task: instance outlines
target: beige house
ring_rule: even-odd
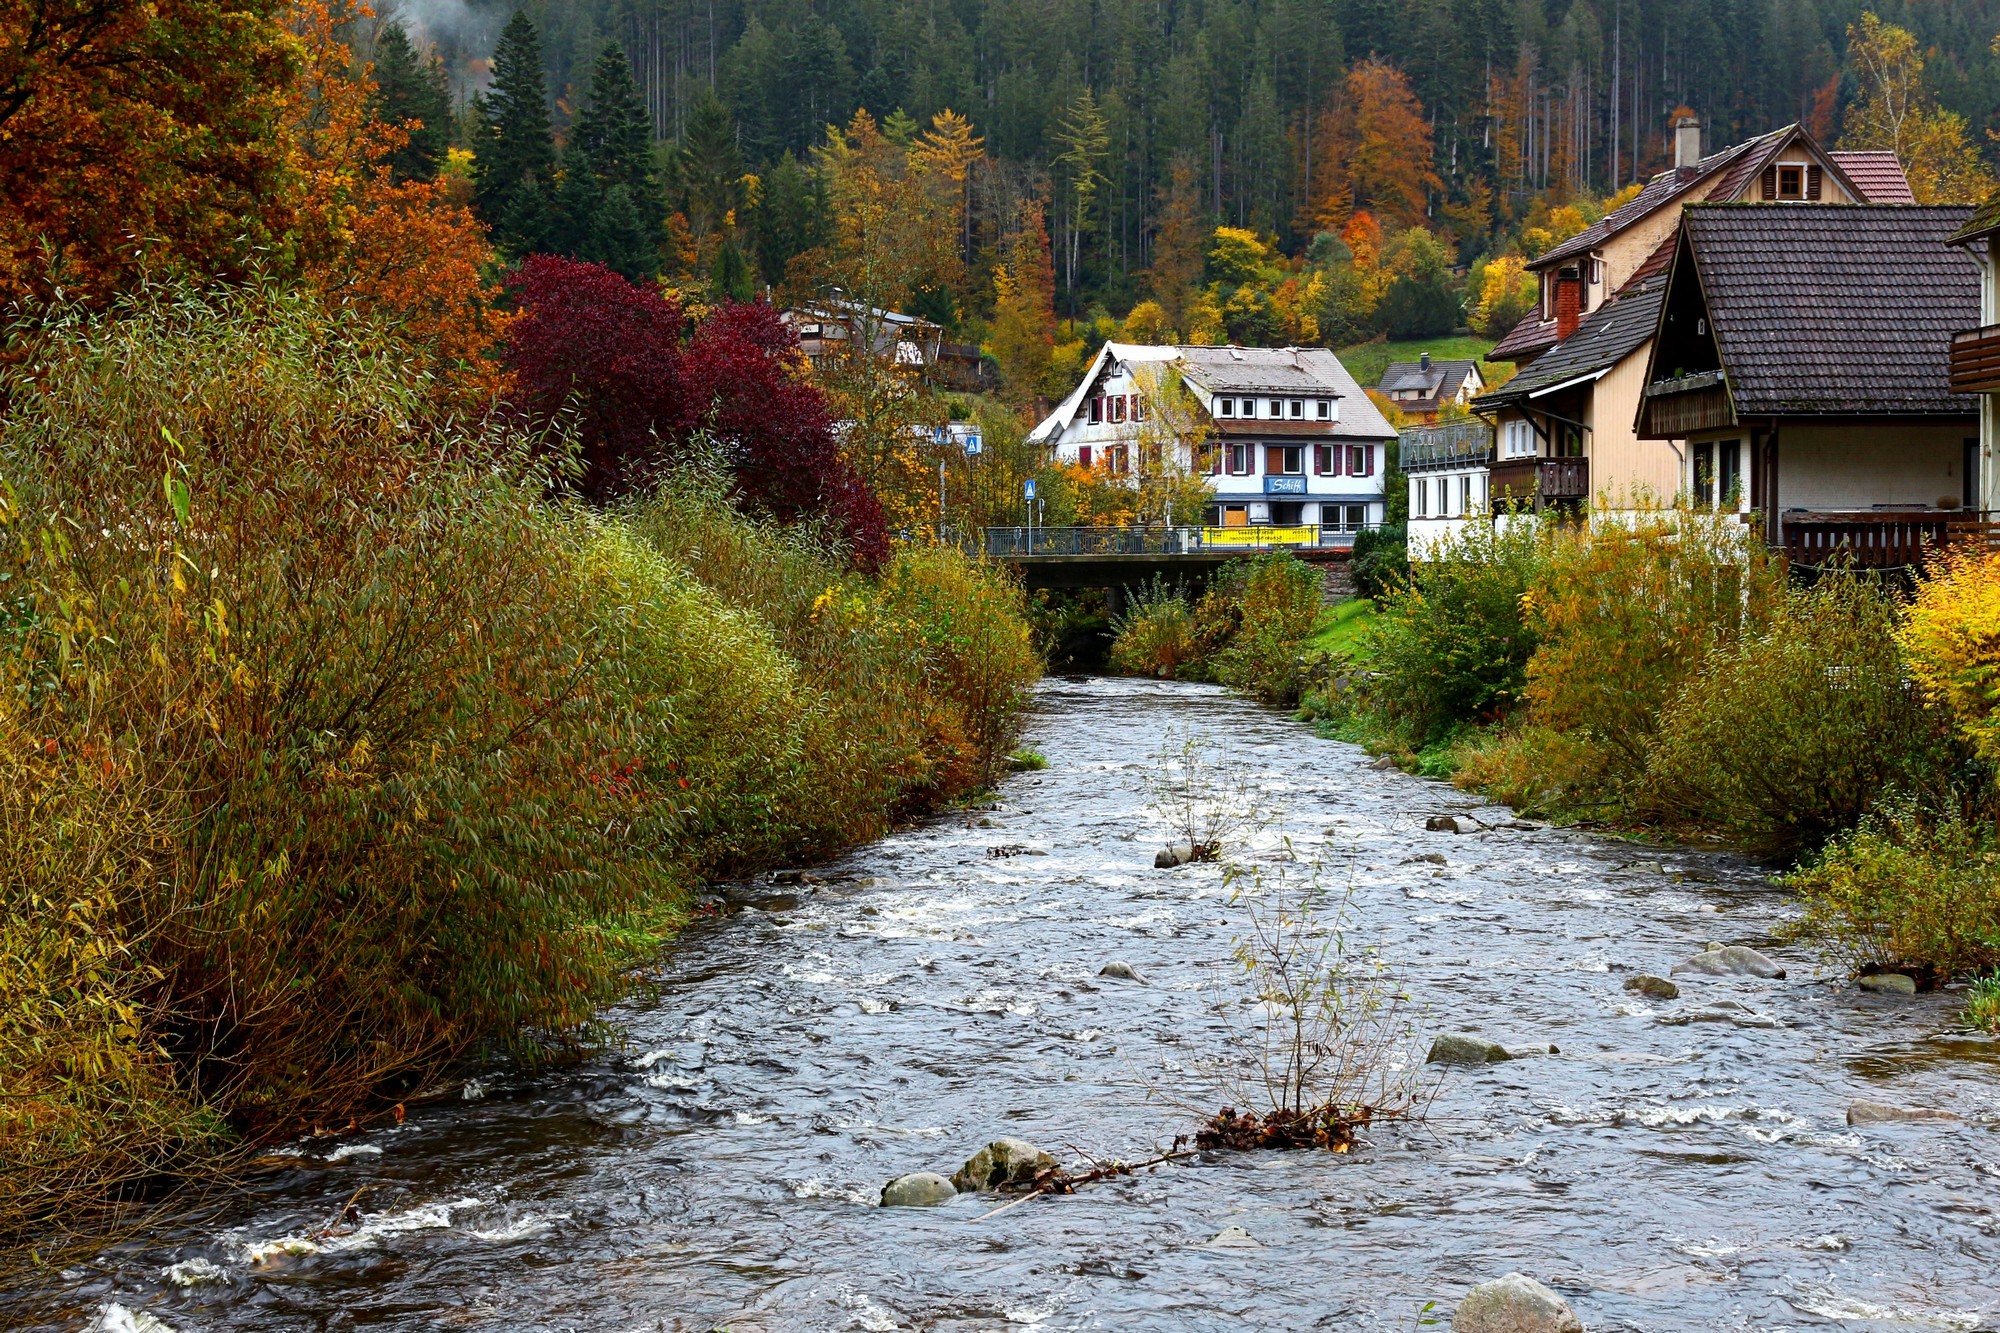
[[[1817,565],[1843,550],[1859,564],[1909,566],[1983,505],[1977,399],[1952,390],[1950,363],[1953,337],[1981,317],[1981,272],[1970,256],[1949,244],[1971,215],[1965,206],[1863,205],[1818,210],[1761,205],[1688,208],[1682,219],[1648,358],[1636,432],[1643,441],[1682,441],[1681,489],[1698,505],[1756,515],[1766,541],[1802,565]]]
[[[1676,128],[1676,166],[1653,177],[1635,199],[1531,263],[1541,285],[1541,306],[1508,333],[1487,359],[1514,361],[1522,368],[1513,380],[1472,400],[1472,409],[1493,424],[1487,462],[1470,473],[1458,489],[1487,497],[1474,511],[1504,501],[1539,508],[1597,506],[1618,510],[1649,500],[1672,501],[1681,490],[1687,462],[1677,440],[1645,440],[1636,429],[1652,335],[1683,209],[1698,202],[1772,202],[1787,206],[1850,205],[1881,194],[1887,202],[1909,202],[1909,189],[1892,154],[1827,152],[1795,124],[1703,158],[1699,123],[1684,118]],[[1412,549],[1464,517],[1438,505],[1439,488],[1424,485],[1426,467],[1404,462],[1411,475]],[[1415,432],[1405,444],[1406,460],[1429,455]],[[1467,468],[1463,447],[1451,451],[1454,468]]]
[[[2000,516],[2000,261],[1996,240],[2000,240],[2000,193],[1994,195],[1949,239],[1952,245],[1962,247],[1980,270],[1979,327],[1969,327],[1954,333],[1950,350],[1951,388],[1957,393],[1978,395],[1980,419],[1980,446],[1976,464],[1980,491],[1979,508],[1989,520]]]

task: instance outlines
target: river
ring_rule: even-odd
[[[1305,1329],[1412,1330],[1428,1301],[1440,1318],[1470,1284],[1517,1269],[1557,1287],[1593,1330],[2000,1329],[2000,1133],[1995,1044],[1955,1033],[1956,999],[1867,996],[1771,938],[1789,906],[1757,868],[1731,858],[1549,829],[1425,832],[1426,816],[1464,811],[1501,825],[1512,815],[1436,783],[1370,767],[1361,752],[1207,686],[1097,679],[1046,681],[1029,734],[1050,767],[1008,780],[993,809],[927,821],[818,870],[822,884],[731,888],[732,911],[691,927],[661,964],[656,987],[612,1014],[625,1045],[577,1069],[487,1078],[482,1097],[420,1108],[399,1126],[294,1147],[216,1212],[117,1249],[66,1275],[73,1327],[253,1330]],[[1246,924],[1213,866],[1152,869],[1164,833],[1149,814],[1143,776],[1172,728],[1209,732],[1285,810],[1250,857],[1323,856],[1356,886],[1355,943],[1378,946],[1432,1031],[1468,1031],[1560,1052],[1450,1074],[1424,1124],[1376,1128],[1359,1152],[1215,1154],[982,1219],[992,1200],[967,1196],[937,1210],[876,1208],[882,1183],[909,1170],[951,1171],[985,1140],[1013,1134],[1064,1156],[1136,1157],[1194,1126],[1168,1096],[1201,1096],[1190,1072],[1217,1043],[1218,966]],[[1765,948],[1790,968],[1785,981],[1695,980],[1677,1001],[1645,1000],[1621,988],[1627,974],[1665,971],[1711,939]],[[1848,1127],[1844,1111],[1855,1096],[1958,1111],[1966,1123]],[[1732,998],[1779,1026],[1662,1023],[1676,1008]],[[315,1244],[302,1243],[354,1198],[360,1221]],[[1140,969],[1143,986],[1097,975],[1114,958]],[[1255,1247],[1208,1244],[1231,1225],[1249,1232]]]

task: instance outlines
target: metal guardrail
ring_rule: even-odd
[[[1406,473],[1471,465],[1490,461],[1494,455],[1494,430],[1486,421],[1475,419],[1406,428],[1399,435],[1399,466]]]
[[[1344,549],[1352,545],[1357,529],[1333,525],[1251,525],[1230,527],[1200,526],[1152,527],[990,527],[984,530],[984,554],[1005,559],[1070,556],[1234,554],[1279,549]]]

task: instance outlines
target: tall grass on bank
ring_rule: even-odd
[[[1291,552],[1267,552],[1217,570],[1199,599],[1193,602],[1181,587],[1158,580],[1131,593],[1126,611],[1113,622],[1112,666],[1124,673],[1171,678],[1215,680],[1269,704],[1295,705],[1322,654],[1307,645],[1317,626],[1323,599],[1319,573]]]
[[[267,291],[211,299],[176,290],[150,294],[106,318],[58,312],[10,380],[0,440],[0,1203],[0,1243],[50,1240],[83,1203],[113,1203],[150,1178],[195,1171],[221,1151],[383,1108],[481,1051],[537,1058],[589,1041],[595,1012],[622,991],[634,944],[655,938],[695,877],[871,837],[900,813],[971,788],[998,766],[1035,667],[1015,588],[954,553],[906,552],[879,584],[852,574],[815,535],[777,532],[683,488],[601,515],[554,505],[532,449],[506,429],[437,417],[422,374],[361,322]]]

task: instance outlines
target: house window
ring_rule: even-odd
[[[1335,460],[1334,453],[1336,446],[1322,444],[1314,446],[1314,471],[1316,475],[1336,475],[1339,470]]]
[[[1089,408],[1088,419],[1091,424],[1100,424],[1103,420],[1103,409],[1104,405],[1102,396],[1093,396],[1089,401]]]
[[[1289,402],[1289,416],[1294,419],[1302,419],[1304,414],[1304,407],[1303,400],[1294,399]]]
[[[1714,463],[1716,447],[1711,441],[1693,444],[1691,450],[1693,490],[1696,504],[1701,507],[1713,507],[1715,503],[1715,470]]]
[[[1124,445],[1113,445],[1106,448],[1105,455],[1108,470],[1114,474],[1123,475],[1129,473],[1130,467],[1129,447]]]
[[[1532,456],[1535,452],[1535,442],[1532,426],[1526,420],[1515,418],[1505,422],[1502,429],[1502,451],[1504,456],[1511,457]]]
[[[1804,168],[1799,165],[1782,165],[1778,167],[1777,179],[1779,200],[1800,200],[1804,198]]]
[[[1123,423],[1126,418],[1126,397],[1122,395],[1115,395],[1110,398],[1110,419],[1113,424]]]
[[[1092,445],[1080,445],[1078,451],[1078,464],[1083,468],[1088,469],[1092,463]]]
[[[1331,401],[1325,399],[1317,400],[1317,418],[1322,421],[1329,420],[1331,416]]]
[[[1228,447],[1228,470],[1231,475],[1244,476],[1252,475],[1254,468],[1253,446],[1246,444],[1232,444]]]
[[[1146,419],[1145,408],[1145,400],[1142,394],[1129,395],[1130,419],[1134,422],[1141,422]]]
[[[1366,526],[1367,512],[1367,505],[1348,505],[1346,509],[1346,521],[1345,525],[1349,531],[1357,531]]]
[[[1224,472],[1225,460],[1225,447],[1218,445],[1205,446],[1207,469],[1212,475],[1220,475]]]
[[[1372,476],[1372,460],[1373,450],[1372,446],[1349,446],[1347,474],[1351,476]]]
[[[1470,475],[1460,476],[1460,514],[1470,514],[1472,506],[1472,479]]]
[[[1270,419],[1277,419],[1281,414],[1280,400],[1268,398],[1265,402],[1265,416]]]
[[[1717,497],[1719,506],[1731,509],[1739,508],[1742,497],[1741,490],[1741,450],[1740,441],[1724,441],[1718,445],[1718,484]]]
[[[1415,484],[1416,496],[1414,506],[1417,517],[1429,517],[1429,479],[1419,479]]]
[[[1221,417],[1233,417],[1235,413],[1235,402],[1233,398],[1224,397],[1217,400],[1218,407],[1217,415]]]
[[[1286,475],[1304,475],[1304,446],[1284,446],[1281,451],[1282,472]]]

